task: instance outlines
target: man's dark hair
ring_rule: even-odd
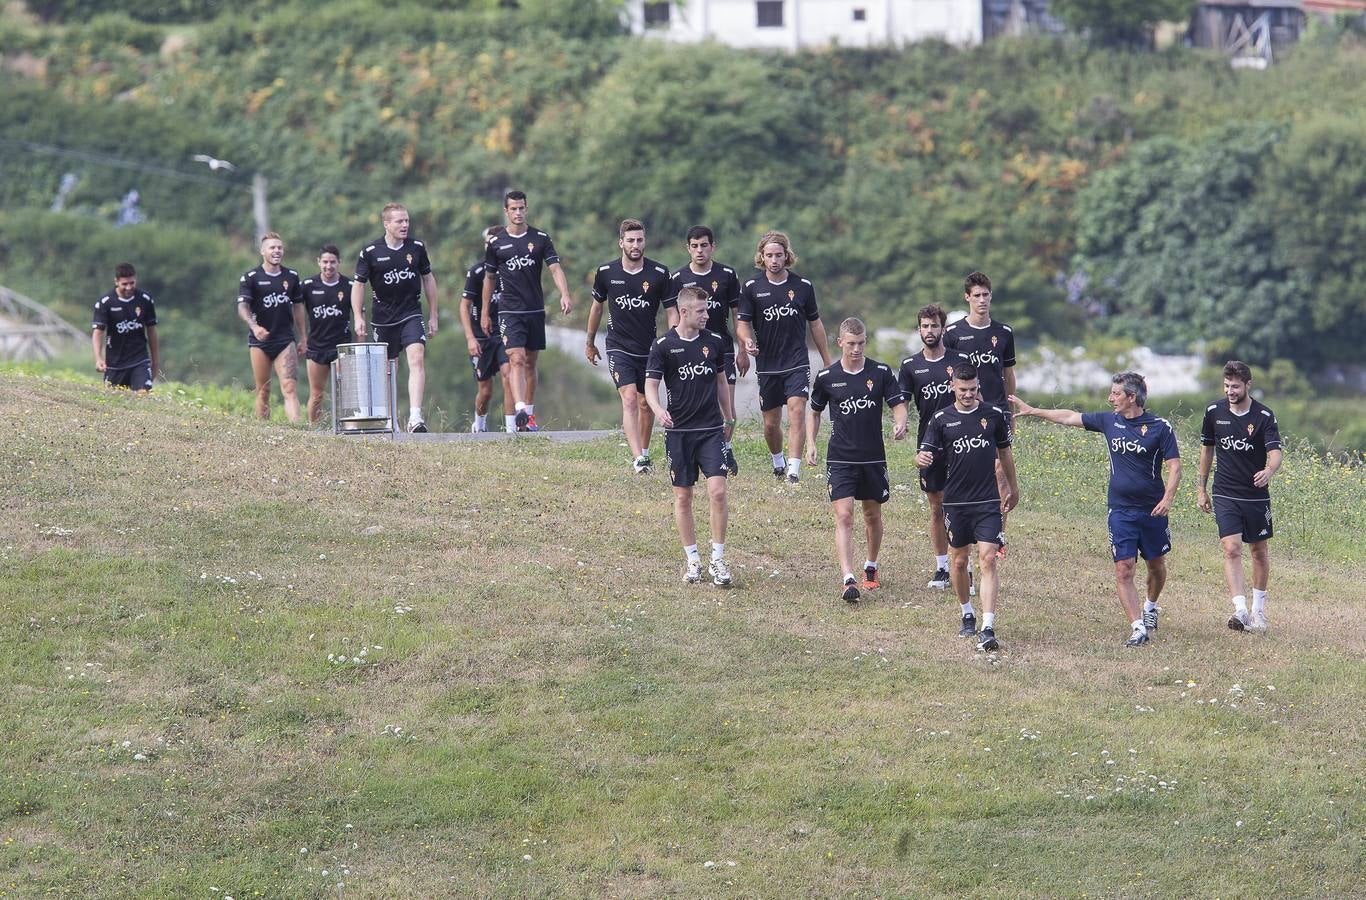
[[[319,257],[329,254],[336,256],[340,262],[340,253],[337,247],[333,244],[323,244],[319,251]]]
[[[626,218],[620,222],[618,230],[619,238],[624,237],[626,233],[633,231],[645,232],[645,227],[641,220],[633,218]]]
[[[1229,360],[1224,367],[1223,372],[1223,378],[1236,380],[1246,384],[1251,382],[1252,376],[1250,368],[1246,363],[1236,360]]]
[[[920,309],[917,314],[916,321],[918,327],[921,320],[926,319],[936,319],[942,327],[946,324],[947,315],[943,309],[936,304],[930,304]]]
[[[973,287],[985,287],[989,292],[991,289],[991,282],[988,276],[979,271],[973,271],[966,276],[964,284],[964,294],[970,294]]]
[[[688,229],[686,236],[686,241],[698,240],[704,238],[710,243],[715,244],[714,234],[710,228],[704,225],[695,225]]]
[[[526,201],[526,197],[525,193],[519,190],[508,190],[504,196],[504,207],[506,208],[511,201],[515,200]]]
[[[128,263],[121,263],[116,266],[114,275],[116,279],[135,277],[136,273],[133,265]]]
[[[978,378],[977,367],[969,362],[961,362],[955,365],[952,376],[954,380],[966,381],[970,380],[974,380]]]
[[[1113,375],[1112,383],[1121,386],[1125,394],[1133,397],[1138,406],[1146,409],[1146,403],[1148,392],[1146,381],[1141,374],[1134,372],[1124,372]]]

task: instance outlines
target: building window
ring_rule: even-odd
[[[863,22],[867,20],[867,13],[865,8],[854,8],[852,12],[853,21],[859,22]]]
[[[667,28],[670,23],[671,2],[664,0],[664,2],[645,2],[643,8],[645,28]]]
[[[757,27],[764,28],[783,28],[783,12],[784,0],[756,0]]]

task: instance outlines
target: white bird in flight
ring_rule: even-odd
[[[196,154],[191,158],[195,161],[205,163],[213,171],[223,170],[230,171],[236,171],[237,167],[233,164],[225,160],[220,159],[204,154]]]

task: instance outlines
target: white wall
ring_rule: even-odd
[[[844,46],[898,45],[934,37],[962,45],[982,42],[982,0],[785,0],[783,28],[757,27],[756,0],[686,0],[670,9],[670,27],[646,30],[643,25],[644,0],[630,0],[626,10],[633,31],[677,42],[696,42],[708,37],[738,47],[794,49],[838,44]],[[865,20],[856,22],[852,14],[857,7],[865,10]]]

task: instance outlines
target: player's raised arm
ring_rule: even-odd
[[[1017,415],[1037,417],[1056,424],[1083,428],[1082,414],[1073,410],[1061,409],[1041,409],[1032,406],[1011,393],[1007,398],[1014,408]]]

